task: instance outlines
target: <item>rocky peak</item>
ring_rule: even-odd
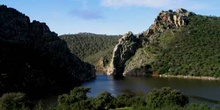
[[[122,38],[119,39],[119,42],[115,47],[113,51],[113,55],[112,60],[109,67],[108,74],[111,75],[119,76],[123,74],[125,75],[127,73],[123,73],[125,68],[125,64],[134,54],[135,56],[136,51],[139,47],[146,46],[147,46],[150,44],[157,43],[161,33],[168,29],[173,29],[188,25],[187,17],[195,15],[195,14],[186,10],[186,9],[181,8],[174,11],[170,10],[166,11],[161,11],[155,19],[154,23],[149,27],[149,29],[142,33],[138,35],[133,35],[133,33],[129,31],[128,33],[124,34]],[[144,68],[147,65],[143,65]]]
[[[181,9],[177,9],[176,11],[168,10],[170,11],[161,11],[155,20],[154,23],[152,27],[158,28],[159,27],[161,26],[159,25],[163,25],[164,28],[169,28],[167,29],[172,28],[179,27],[187,25],[187,22],[185,18],[186,17],[190,16],[195,15],[194,13],[190,12],[189,12],[185,9],[179,8]]]
[[[153,43],[157,41],[156,39],[160,36],[158,35],[168,29],[178,28],[179,27],[186,26],[188,23],[187,19],[186,19],[187,17],[195,15],[195,14],[186,10],[187,9],[180,8],[175,11],[170,10],[166,11],[163,11],[159,12],[159,13],[154,22],[149,28],[149,29],[144,32],[144,36],[148,38],[151,43]]]

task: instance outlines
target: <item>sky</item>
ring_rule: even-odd
[[[21,12],[30,17],[31,20],[35,20],[46,23],[52,31],[56,32],[58,35],[67,34],[74,34],[82,32],[87,32],[99,34],[117,35],[127,33],[125,32],[131,31],[136,34],[140,33],[148,29],[151,24],[153,23],[159,12],[163,10],[165,11],[170,9],[175,10],[179,8],[183,8],[196,13],[197,14],[212,16],[220,16],[220,0],[0,0],[0,4],[3,4],[16,9]]]

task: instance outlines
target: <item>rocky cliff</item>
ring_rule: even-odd
[[[8,8],[7,6],[1,5],[0,8],[0,72],[0,88],[1,92],[20,91],[31,93],[41,93],[48,92],[65,89],[79,84],[84,81],[91,80],[89,79],[95,78],[95,68],[91,65],[82,61],[77,57],[71,53],[67,46],[66,42],[57,37],[56,33],[50,31],[49,27],[44,23],[36,21],[31,22],[29,18],[25,15],[12,8]]]
[[[144,37],[147,37],[144,39],[150,42],[148,43],[156,43],[161,34],[162,33],[166,30],[171,29],[175,29],[180,27],[185,26],[188,24],[187,17],[195,15],[194,13],[190,12],[187,11],[187,10],[180,8],[182,9],[178,9],[175,11],[170,10],[168,11],[161,11],[157,17],[156,18],[154,22],[149,28],[149,29],[144,32]]]
[[[130,32],[127,32],[129,33],[124,34],[122,38],[119,39],[119,43],[115,46],[113,53],[113,56],[107,73],[108,75],[112,75],[117,77],[121,77],[123,72],[124,72],[125,65],[126,61],[130,59],[136,52],[136,51],[139,47],[139,46],[141,43],[139,38],[136,38],[138,37],[132,34],[134,33]]]
[[[147,30],[142,33],[138,35],[134,35],[130,32],[126,33],[123,37],[119,39],[119,43],[116,45],[114,51],[113,49],[113,54],[111,63],[108,69],[108,75],[119,76],[127,75],[132,76],[140,76],[145,75],[148,73],[152,75],[153,71],[150,64],[154,61],[156,54],[152,51],[150,51],[150,48],[154,48],[156,47],[150,45],[157,45],[160,40],[161,34],[162,34],[167,30],[174,29],[178,29],[179,27],[183,27],[187,25],[188,25],[187,17],[194,16],[195,14],[184,9],[179,9],[175,11],[170,10],[168,11],[161,11],[156,18],[153,24]]]

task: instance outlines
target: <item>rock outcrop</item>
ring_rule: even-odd
[[[149,28],[149,29],[144,32],[144,36],[147,38],[150,43],[154,43],[158,41],[159,40],[157,40],[160,35],[161,32],[162,34],[165,30],[170,29],[172,29],[180,27],[185,26],[189,23],[188,22],[186,19],[187,17],[195,15],[194,13],[190,12],[189,12],[186,10],[181,8],[174,11],[171,10],[167,11],[161,11],[157,17],[156,18],[154,22]]]
[[[195,14],[186,10],[181,8],[175,11],[170,10],[168,11],[161,11],[157,17],[156,18],[154,22],[149,28],[149,29],[138,35],[133,35],[131,31],[126,34],[120,39],[119,38],[119,42],[115,47],[113,54],[112,61],[109,67],[107,75],[120,76],[127,75],[132,76],[136,76],[145,75],[145,73],[152,73],[151,67],[150,67],[149,63],[151,63],[154,56],[152,53],[147,53],[145,49],[140,50],[140,48],[144,48],[147,47],[152,44],[156,44],[159,40],[160,36],[165,30],[178,28],[184,26],[188,25],[187,17],[195,15]],[[142,57],[144,58],[139,58]]]
[[[77,57],[71,53],[67,46],[66,42],[57,37],[56,33],[50,31],[49,27],[44,23],[36,21],[30,22],[30,18],[12,8],[8,8],[7,6],[1,5],[0,8],[0,72],[0,87],[1,93],[3,92],[20,91],[30,93],[44,93],[52,91],[66,89],[70,87],[75,86],[81,83],[81,82],[89,80],[96,77],[95,74],[95,68],[91,65],[82,61]]]
[[[140,39],[136,36],[131,32],[127,32],[129,33],[124,34],[122,38],[119,39],[119,42],[115,47],[113,51],[113,56],[107,73],[108,75],[112,75],[117,77],[121,77],[124,70],[125,65],[126,61],[132,57],[135,53],[138,48],[140,43]]]

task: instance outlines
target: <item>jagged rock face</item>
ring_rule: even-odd
[[[149,29],[139,35],[135,36],[130,32],[126,34],[120,39],[119,38],[119,42],[115,47],[115,48],[113,52],[112,63],[111,63],[109,68],[108,75],[113,75],[118,76],[122,75],[127,76],[125,75],[134,76],[142,76],[146,73],[152,72],[151,70],[150,63],[153,62],[154,56],[152,53],[148,53],[143,49],[151,45],[149,44],[156,44],[159,40],[161,33],[168,29],[173,29],[188,25],[188,21],[186,20],[186,16],[187,17],[195,15],[195,14],[184,9],[179,9],[175,11],[175,12],[171,10],[167,11],[161,11],[156,18],[154,22],[149,28]],[[137,54],[136,52],[141,47],[142,51],[141,49]],[[132,40],[132,38],[134,38],[137,40]],[[130,45],[130,44],[134,44],[135,45]],[[142,55],[145,54],[147,55]]]
[[[37,21],[30,22],[30,18],[12,8],[8,8],[3,5],[0,8],[0,69],[0,88],[1,92],[19,91],[36,93],[39,92],[46,92],[48,91],[67,88],[71,86],[77,85],[82,82],[90,79],[95,77],[95,67],[87,63],[82,62],[79,58],[74,55],[70,53],[66,43],[58,38],[56,33],[50,31],[49,27],[45,23],[41,23]]]
[[[138,39],[135,35],[134,36],[132,32],[127,32],[129,33],[124,34],[122,38],[119,39],[119,42],[115,47],[113,51],[113,55],[112,60],[108,69],[107,75],[108,73],[108,75],[112,75],[117,77],[121,77],[124,70],[125,65],[126,61],[132,57],[135,53],[140,44],[141,44],[139,38]]]
[[[175,12],[171,10],[167,11],[161,11],[156,18],[154,22],[149,28],[149,29],[144,32],[144,36],[147,37],[149,42],[152,43],[156,43],[157,41],[157,39],[160,35],[161,32],[162,34],[165,30],[170,29],[176,28],[180,27],[185,26],[188,24],[188,20],[187,22],[186,17],[192,16],[196,14],[193,14],[195,13],[189,12],[187,10],[180,8],[181,9],[177,9]]]

